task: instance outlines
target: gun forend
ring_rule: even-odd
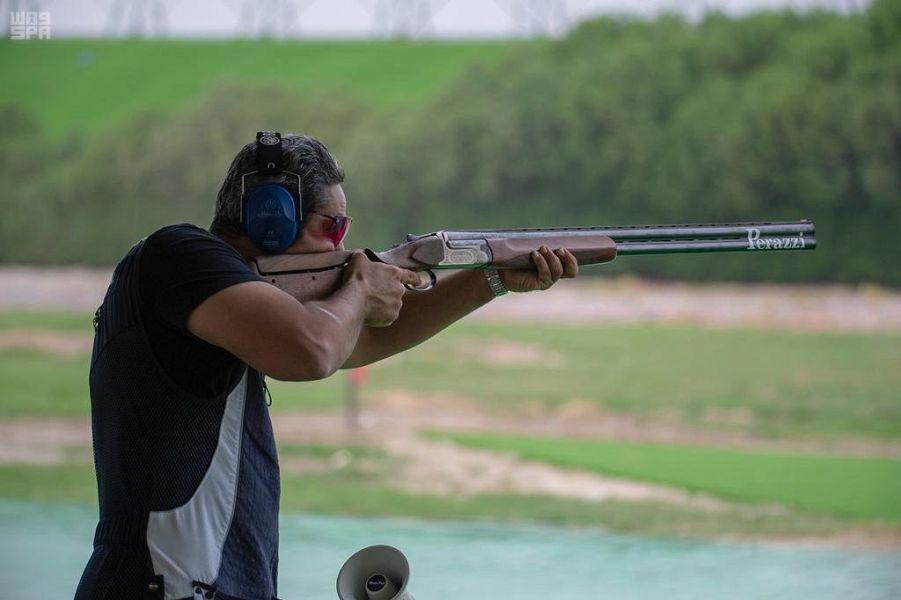
[[[612,261],[616,256],[616,244],[610,237],[593,233],[577,236],[558,236],[550,229],[529,237],[483,235],[480,231],[467,236],[460,236],[455,232],[440,231],[418,236],[408,236],[408,241],[378,255],[385,262],[413,270],[430,269],[527,268],[532,266],[530,253],[544,245],[553,249],[566,248],[574,254],[580,265],[600,264]]]
[[[491,251],[493,259],[491,265],[498,268],[532,268],[531,252],[542,246],[546,246],[551,249],[566,248],[575,256],[579,265],[601,264],[613,261],[617,255],[617,246],[613,239],[604,235],[589,235],[570,238],[549,235],[545,237],[525,238],[499,238],[487,240],[487,244]]]

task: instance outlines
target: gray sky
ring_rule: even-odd
[[[763,8],[789,8],[804,10],[818,6],[843,10],[866,7],[867,0],[672,0],[552,0],[527,2],[512,0],[412,0],[405,4],[400,0],[0,0],[5,11],[37,8],[51,12],[52,37],[120,35],[135,27],[154,32],[156,21],[165,23],[164,34],[174,37],[213,37],[256,36],[262,31],[271,31],[278,37],[323,38],[385,37],[404,30],[419,38],[495,38],[528,35],[537,31],[560,33],[569,25],[596,13],[625,13],[652,15],[663,10],[678,11],[693,19],[707,9],[716,8],[735,15]],[[416,20],[412,9],[396,9],[395,5],[413,6],[417,4],[431,4],[430,17]],[[165,20],[160,21],[154,15],[154,5],[164,5]],[[278,5],[287,6],[286,12],[281,13]]]

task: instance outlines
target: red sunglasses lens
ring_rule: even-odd
[[[349,228],[350,219],[345,216],[334,216],[332,220],[331,224],[327,231],[327,237],[336,245],[340,244],[343,240]]]

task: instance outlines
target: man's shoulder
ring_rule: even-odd
[[[149,235],[143,240],[144,247],[142,252],[145,256],[144,263],[151,257],[164,260],[168,259],[193,258],[199,255],[209,255],[211,259],[228,260],[243,260],[237,250],[226,241],[207,230],[190,223],[179,223],[160,228]]]
[[[160,228],[147,236],[144,241],[145,246],[170,247],[180,242],[187,240],[191,240],[208,242],[218,245],[229,246],[225,241],[205,229],[190,223],[177,223]]]

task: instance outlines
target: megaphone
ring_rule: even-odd
[[[414,600],[413,595],[406,590],[409,579],[409,565],[405,556],[396,548],[385,545],[373,545],[358,551],[346,561],[339,572],[337,580],[337,593],[340,600]]]

